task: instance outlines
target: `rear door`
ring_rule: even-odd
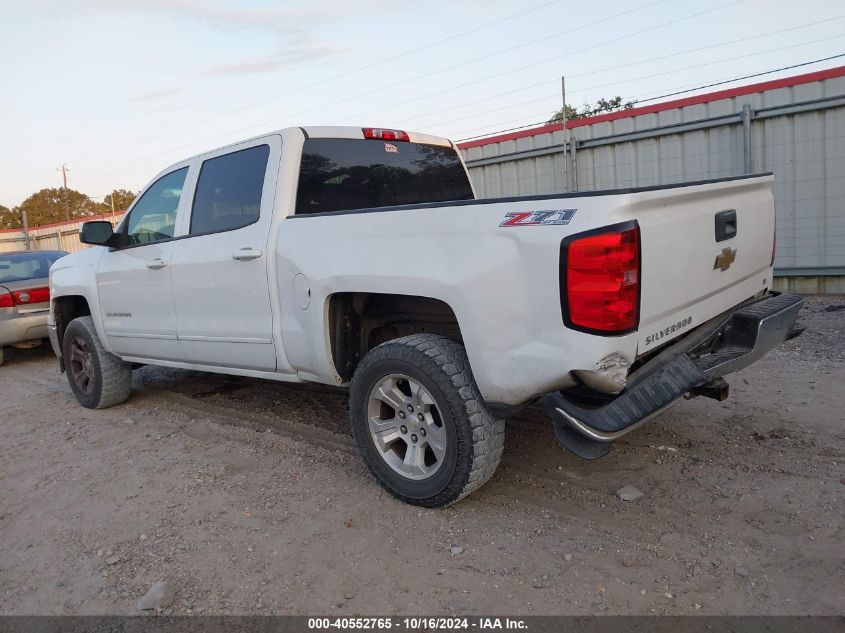
[[[633,193],[628,200],[628,209],[641,227],[641,301],[639,335],[639,353],[647,351],[671,340],[762,291],[771,288],[772,276],[771,271],[774,231],[774,206],[771,188],[772,176],[764,176]]]
[[[281,136],[274,135],[220,150],[202,157],[198,165],[199,172],[189,213],[183,227],[186,237],[176,242],[172,272],[177,330],[186,361],[197,364],[269,371],[276,370],[276,354],[273,342],[273,321],[268,282],[268,241],[281,154]]]

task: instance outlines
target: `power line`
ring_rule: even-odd
[[[708,62],[669,70],[642,76],[629,78],[622,81],[587,87],[576,90],[573,94],[578,94],[599,88],[622,85],[630,82],[662,76],[684,71],[728,62],[809,45],[833,39],[845,37],[845,35],[837,35],[819,39],[742,55],[715,60]],[[430,124],[420,131],[444,125],[511,108],[547,100],[553,98],[550,94],[542,97],[524,102],[469,115],[455,119]],[[554,98],[559,99],[560,95],[554,95]]]
[[[845,35],[839,34],[831,36],[751,53],[744,55],[734,56],[646,75],[628,78],[624,80],[582,88],[575,90],[573,94],[581,94],[594,89],[620,85],[640,80],[652,78],[703,67],[800,47],[840,38]],[[543,101],[560,98],[560,93],[552,95],[548,94],[537,98],[484,111],[453,119],[428,124],[417,130],[422,131],[430,130],[435,127],[457,122],[496,112]],[[591,75],[608,70],[630,66],[709,48],[713,48],[722,44],[715,44],[704,47],[677,52],[673,54],[599,70],[571,76],[567,74],[567,78]],[[530,87],[536,87],[558,82],[560,80],[551,80],[535,84]],[[485,99],[477,100],[470,103],[476,103],[490,100],[503,95],[494,95]],[[413,118],[409,120],[423,118],[438,112],[430,112]],[[407,128],[407,120],[399,126]],[[454,108],[447,108],[441,111],[454,110],[462,105]],[[507,95],[517,91],[511,91],[503,94]],[[777,31],[766,35],[780,33]],[[740,40],[725,43],[734,43]]]
[[[788,28],[747,37],[721,42],[650,58],[613,66],[602,68],[567,76],[569,79],[582,77],[652,62],[700,51],[767,37],[843,19],[845,16],[834,17]],[[408,122],[477,104],[488,102],[494,99],[539,87],[558,83],[558,78],[537,83],[456,105],[412,117],[404,120]],[[536,102],[538,99],[519,105]]]
[[[134,146],[158,138],[169,137],[200,125],[268,103],[345,77],[349,75],[364,71],[450,41],[523,16],[561,2],[561,0],[551,0],[544,3],[516,13],[435,41],[371,63],[300,87],[287,92],[250,103],[245,105],[181,127],[178,129],[137,140],[117,146],[109,150],[103,150],[75,159],[79,161],[111,151]],[[662,2],[667,0],[658,0]]]
[[[583,29],[592,27],[607,21],[666,2],[668,0],[657,0],[652,2],[630,9],[587,23],[506,48],[469,60],[437,69],[382,88],[358,95],[358,97],[365,96],[399,85],[413,82],[441,73],[446,72],[500,55],[510,52]],[[364,115],[383,110],[393,106],[387,106],[378,110],[368,111]],[[345,119],[356,118],[363,115],[354,115]],[[728,4],[735,4],[744,0],[737,0]]]
[[[782,68],[775,70],[751,74],[725,81],[716,82],[700,86],[687,90],[670,93],[647,99],[638,100],[636,103],[643,103],[663,98],[674,96],[688,92],[717,86],[729,83],[753,78],[780,71],[793,69],[813,64],[840,58],[845,57],[844,53],[823,58]]]
[[[739,77],[686,88],[646,99],[635,99],[629,102],[635,106],[641,103],[663,99],[667,97],[696,91],[704,88],[736,82],[741,80],[765,75],[834,59],[845,56],[845,53],[794,65]],[[488,131],[481,134],[460,139],[456,142],[467,141],[507,132],[530,128],[549,124],[548,120],[537,121],[535,117],[543,116],[541,113],[519,118],[533,118],[535,122],[496,131]],[[478,128],[467,130],[462,133],[483,129],[490,126],[483,126]],[[590,113],[589,117],[600,112],[596,111]],[[644,94],[655,94],[653,92]],[[830,39],[841,36],[834,36]],[[639,78],[630,80],[631,82]],[[504,122],[497,125],[506,124]],[[545,97],[549,99],[553,97]],[[617,112],[622,110],[614,110]]]
[[[465,65],[482,61],[491,57],[551,38],[582,29],[662,3],[668,0],[654,0],[645,4],[619,12],[607,17],[574,27],[515,46],[502,49],[468,61],[441,68],[407,78],[399,82],[394,82],[366,92],[344,98],[312,108],[288,115],[287,118],[308,114],[316,110],[321,109],[373,94],[384,90],[393,89],[397,86],[414,82],[420,79]],[[220,134],[197,141],[174,147],[164,151],[148,155],[142,158],[151,158],[178,149],[185,148],[226,137],[236,133],[259,128],[265,128],[275,123],[281,118],[277,116],[272,119]],[[745,0],[734,0],[724,5],[709,9],[638,32],[618,39],[623,39],[644,32],[713,11],[726,6],[739,3]],[[312,85],[318,85],[337,78],[345,76],[345,74]],[[381,111],[386,108],[382,108],[373,112]]]
[[[506,71],[486,76],[470,82],[435,92],[427,93],[427,97],[439,95],[495,78],[517,72],[575,54],[581,53],[672,25],[729,7],[740,3],[745,0],[733,0],[726,3],[677,18],[588,46],[546,59]],[[265,128],[279,121],[279,116],[272,119],[193,142],[174,147],[138,158],[135,162],[151,158],[177,150],[198,145],[257,128]],[[310,113],[316,110],[343,103],[387,89],[393,88],[396,84],[391,84],[380,88],[334,101],[320,106],[289,115],[291,117]],[[419,100],[415,98],[410,100],[389,105],[369,112],[373,113]],[[426,73],[423,75],[410,78],[402,83],[407,83],[434,73]],[[479,61],[500,53],[495,52],[475,60]],[[109,173],[121,173],[132,169],[127,169]],[[643,8],[657,3],[649,3],[638,8]],[[590,25],[582,25],[574,28],[585,28]],[[629,13],[630,10],[621,13]]]
[[[636,31],[588,46],[572,50],[549,58],[497,73],[439,91],[426,93],[425,97],[436,96],[459,89],[518,72],[577,54],[583,53],[606,45],[615,43],[687,20],[741,3],[745,0],[736,0],[720,5]],[[355,118],[372,114],[418,101],[419,97],[387,105],[380,108],[355,115]],[[348,117],[343,120],[348,120],[353,117]]]
[[[581,90],[582,91],[592,90],[614,86],[640,80],[663,76],[677,72],[699,68],[710,65],[743,59],[769,53],[782,51],[836,39],[845,38],[845,33],[814,40],[753,53],[723,59],[712,62],[708,62],[675,69],[627,79],[619,82],[614,82],[590,86]]]
[[[784,71],[845,57],[845,53],[841,53],[836,55],[791,65],[721,81],[697,86],[685,90],[668,93],[647,99],[639,100],[634,102],[635,104],[662,99],[716,86]],[[463,142],[500,134],[529,128],[541,125],[548,124],[548,121],[542,121],[495,131],[486,132],[483,134],[459,139],[455,142]]]

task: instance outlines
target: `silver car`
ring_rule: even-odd
[[[49,271],[52,264],[68,253],[61,251],[30,251],[24,252],[0,253],[0,366],[4,357],[4,346],[13,346],[19,348],[34,347],[47,337],[47,318],[50,306],[49,287]]]

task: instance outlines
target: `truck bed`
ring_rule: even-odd
[[[289,216],[279,232],[278,254],[283,279],[300,274],[309,280],[312,297],[318,300],[343,291],[421,294],[447,302],[462,325],[461,332],[481,392],[489,402],[520,404],[540,394],[574,385],[573,370],[595,370],[605,357],[616,355],[628,363],[692,330],[717,315],[770,288],[774,212],[770,173],[705,181],[626,189],[398,206]],[[573,235],[628,221],[637,223],[641,237],[639,325],[634,332],[618,336],[599,336],[567,328],[562,320],[560,278],[562,240]],[[282,324],[291,339],[323,335],[303,314],[292,313]],[[734,211],[733,234],[717,242],[716,215],[726,211]],[[316,368],[320,363],[290,351],[291,364],[303,362]],[[514,214],[524,214],[525,221],[514,221]]]

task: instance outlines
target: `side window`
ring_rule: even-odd
[[[177,211],[188,169],[185,167],[162,177],[149,187],[132,209],[126,227],[126,245],[132,245],[145,244],[173,237]]]
[[[259,219],[261,200],[270,148],[265,144],[207,160],[203,162],[196,189],[191,218],[190,235],[198,235],[233,230],[255,223]]]

